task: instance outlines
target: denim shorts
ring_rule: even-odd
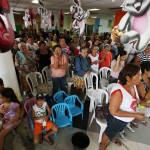
[[[128,122],[124,122],[120,120],[119,120],[111,115],[109,113],[106,118],[107,122],[107,126],[105,130],[105,133],[109,138],[111,140],[120,132],[122,132],[126,126],[127,126]]]

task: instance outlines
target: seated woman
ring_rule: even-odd
[[[0,116],[1,120],[0,131],[0,150],[3,150],[4,145],[4,141],[7,134],[10,132],[21,123],[21,118],[20,120],[21,112],[20,107],[21,105],[16,96],[14,92],[11,88],[4,88],[1,90],[0,103]]]
[[[137,89],[139,94],[140,99],[146,102],[148,102],[149,99],[150,101],[150,61],[144,61],[143,63],[142,61],[141,68],[142,75],[141,75],[142,77],[141,82],[137,85]]]
[[[133,64],[128,64],[123,68],[119,74],[119,83],[116,84],[113,88],[111,92],[111,95],[109,108],[110,112],[106,118],[107,122],[107,126],[103,134],[101,143],[100,144],[100,150],[106,150],[106,145],[108,141],[109,140],[113,140],[116,135],[120,132],[126,127],[128,123],[135,119],[135,118],[141,121],[144,121],[145,115],[136,111],[137,109],[137,105],[139,102],[139,98],[138,93],[136,87],[136,85],[138,85],[141,79],[140,66]]]
[[[35,71],[36,70],[35,61],[33,58],[33,56],[32,52],[28,51],[26,47],[26,44],[22,42],[18,44],[18,46],[20,50],[20,51],[17,52],[15,56],[15,65],[19,72],[19,75],[21,87],[21,92],[25,91],[30,93],[30,90],[28,85],[26,81],[26,75],[30,73]]]
[[[121,71],[125,64],[125,61],[127,57],[127,52],[122,49],[119,49],[118,54],[118,56],[117,54],[115,58],[111,63],[111,74],[109,80],[110,85],[112,83],[117,83],[119,74],[120,70]]]
[[[88,57],[87,56],[88,49],[86,47],[82,47],[80,50],[80,54],[76,57],[75,62],[75,66],[74,79],[73,83],[75,88],[77,91],[76,91],[78,96],[81,96],[83,92],[82,91],[81,89],[85,86],[84,82],[84,78],[83,78],[85,74],[89,74],[91,73],[90,62]]]

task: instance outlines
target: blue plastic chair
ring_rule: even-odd
[[[57,128],[62,128],[66,126],[70,125],[71,128],[72,126],[72,120],[71,116],[72,116],[70,111],[68,105],[64,103],[58,103],[60,104],[56,104],[52,106],[52,119],[54,123],[59,127]]]
[[[54,94],[53,98],[56,103],[64,103],[64,99],[68,96],[64,91],[58,91],[58,92]]]
[[[74,95],[73,95],[66,97],[64,100],[64,101],[69,107],[72,117],[82,114],[82,120],[83,118],[83,112],[84,106],[82,102],[81,101],[78,96]],[[80,106],[77,105],[78,103],[79,105]]]

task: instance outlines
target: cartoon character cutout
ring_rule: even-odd
[[[50,13],[45,7],[43,3],[39,1],[40,7],[38,8],[38,12],[41,16],[41,26],[47,28],[47,29],[51,29],[51,24]]]
[[[131,43],[129,42],[136,41],[134,47],[137,51],[141,51],[144,50],[150,40],[150,4],[150,0],[124,0],[124,2],[122,6],[123,8],[123,10],[127,11],[127,12],[120,21],[118,28],[119,31],[127,31],[121,37],[121,42],[124,44]]]
[[[70,7],[70,10],[71,14],[74,14],[74,20],[72,24],[72,27],[74,31],[78,32],[78,33],[81,37],[83,33],[85,28],[85,24],[84,19],[88,18],[90,14],[89,10],[85,11],[82,9],[80,0],[73,0],[74,4],[74,5]]]

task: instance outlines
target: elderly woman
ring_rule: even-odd
[[[89,74],[91,73],[90,62],[88,56],[87,58],[87,53],[88,49],[86,47],[82,47],[80,50],[80,54],[76,57],[75,62],[75,66],[74,79],[73,84],[74,82],[74,87],[75,87],[77,91],[77,95],[80,96],[81,96],[82,91],[81,89],[85,86],[84,82],[84,78],[83,78],[85,74]]]
[[[68,61],[67,56],[62,54],[62,50],[60,45],[55,45],[53,49],[54,49],[54,54],[51,58],[51,66],[50,64],[52,74],[51,77],[52,75],[53,89],[53,94],[55,94],[59,89],[60,86],[60,89],[66,92],[67,92],[66,85],[66,74],[68,63]]]
[[[100,63],[99,58],[98,50],[99,50],[98,46],[92,46],[91,51],[90,55],[89,53],[88,56],[90,60],[91,67],[91,71],[97,74],[98,74],[99,68],[99,61]]]
[[[136,118],[137,119],[141,121],[144,121],[144,114],[137,112],[136,111],[138,102],[139,104],[139,99],[138,93],[136,87],[136,85],[138,85],[141,79],[141,73],[140,68],[138,65],[132,64],[128,64],[123,68],[119,74],[119,78],[118,78],[120,82],[115,85],[112,90],[111,93],[110,103],[109,108],[110,112],[107,116],[106,118],[107,122],[107,126],[104,133],[103,132],[102,140],[99,146],[101,150],[106,150],[106,145],[108,141],[109,140],[113,140],[115,136],[125,128],[127,124]]]
[[[15,65],[19,72],[19,75],[21,87],[21,91],[25,91],[27,92],[31,91],[29,89],[29,87],[26,81],[26,75],[36,70],[35,63],[35,61],[34,61],[32,52],[28,51],[26,47],[26,44],[22,42],[18,44],[18,48],[21,50],[17,52],[15,56]]]

